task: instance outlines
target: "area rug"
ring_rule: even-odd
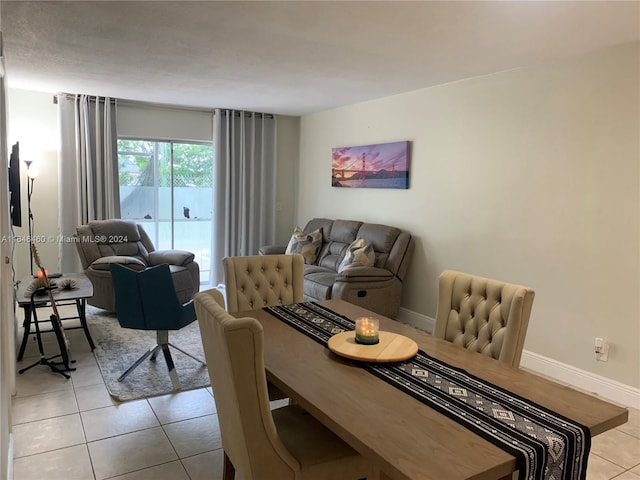
[[[121,383],[116,379],[142,355],[156,344],[156,332],[120,328],[115,314],[91,307],[87,307],[87,322],[96,347],[94,353],[107,388],[111,396],[120,402],[170,393],[174,391],[163,355],[159,354],[155,361],[147,359],[125,378]],[[171,353],[181,385],[181,391],[209,386],[210,382],[207,368],[172,347]],[[205,359],[197,321],[180,330],[169,332],[169,341],[197,358]]]

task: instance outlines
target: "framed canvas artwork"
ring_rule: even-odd
[[[332,187],[409,189],[409,141],[359,146],[332,148]]]

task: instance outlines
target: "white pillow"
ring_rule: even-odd
[[[314,264],[316,260],[322,244],[322,230],[318,229],[306,235],[299,227],[296,227],[292,236],[288,244],[285,252],[286,254],[299,253],[304,257],[305,264]]]
[[[375,262],[375,253],[372,246],[365,240],[359,238],[352,242],[348,248],[344,258],[338,268],[338,273],[342,272],[345,269],[357,266],[373,266]]]

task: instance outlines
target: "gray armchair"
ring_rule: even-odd
[[[110,263],[118,263],[137,271],[161,264],[168,264],[179,301],[186,304],[199,291],[199,266],[194,260],[194,253],[180,250],[167,250],[157,251],[143,227],[130,220],[113,219],[94,221],[76,228],[76,245],[84,271],[93,284],[95,294],[88,300],[88,304],[111,311],[115,311],[115,296],[111,276]]]

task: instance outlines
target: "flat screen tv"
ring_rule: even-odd
[[[19,142],[16,142],[12,147],[9,163],[9,170],[8,174],[9,180],[10,202],[10,213],[12,224],[18,227],[22,227],[21,201],[20,184],[20,169],[19,146]]]

